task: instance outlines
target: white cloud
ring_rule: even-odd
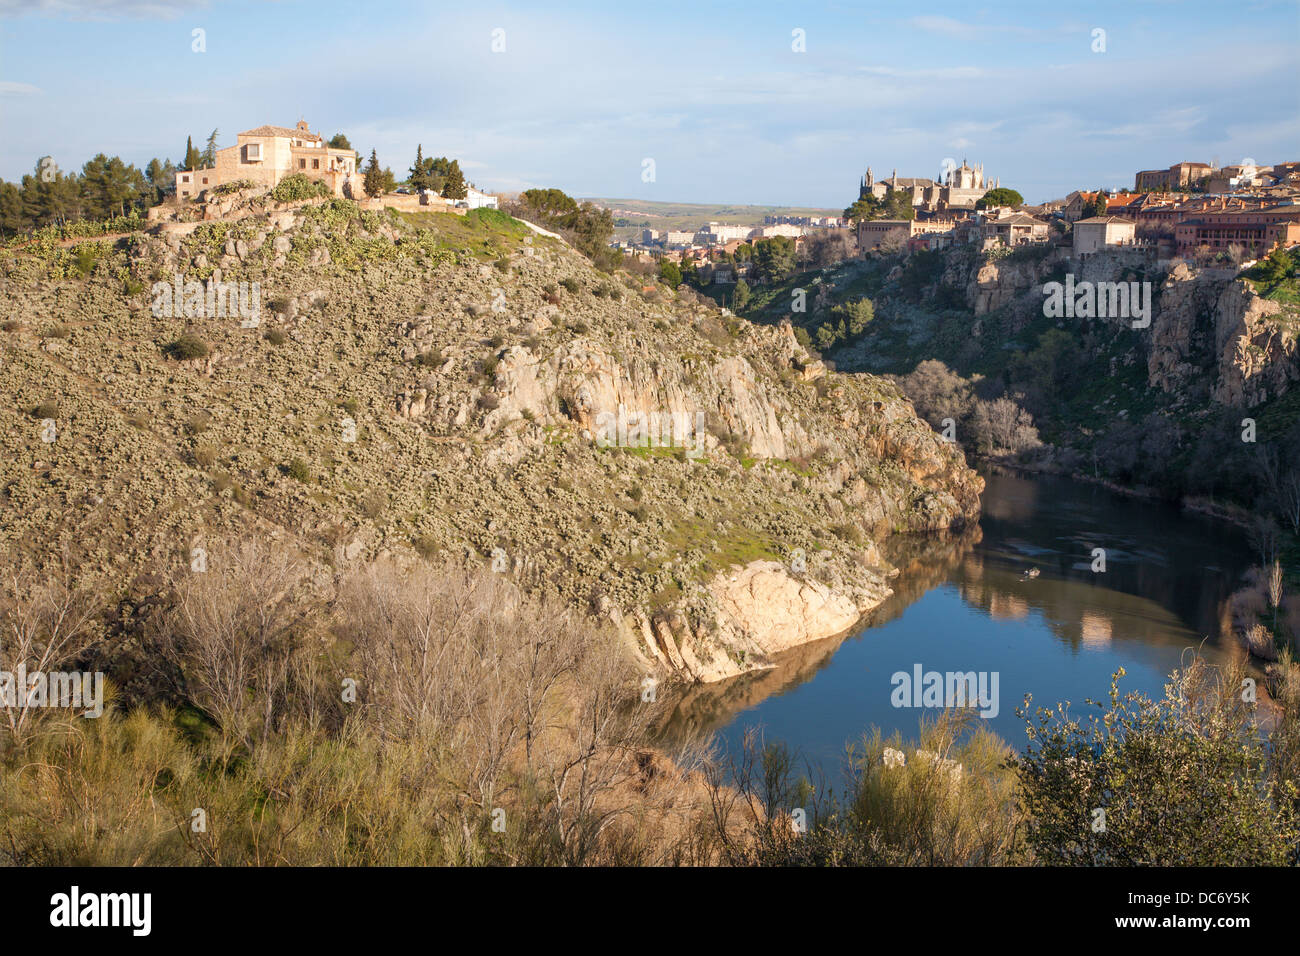
[[[0,81],[0,96],[24,96],[36,94],[42,92],[39,88],[31,84],[13,81]]]

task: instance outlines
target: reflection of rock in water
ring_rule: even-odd
[[[1112,635],[1113,624],[1110,618],[1092,611],[1084,611],[1081,622],[1081,639],[1084,645],[1094,647],[1103,646],[1110,642]]]
[[[668,742],[682,743],[706,736],[728,723],[734,714],[754,706],[766,699],[783,693],[809,680],[830,661],[834,653],[848,636],[858,631],[854,628],[842,635],[800,645],[778,655],[773,668],[748,672],[734,678],[715,682],[675,686],[668,715],[663,726],[663,735]]]
[[[958,533],[939,535],[893,535],[881,546],[886,559],[900,571],[890,583],[895,593],[864,618],[864,626],[879,626],[897,618],[913,603],[927,592],[947,581],[954,570],[963,560],[979,560],[972,551],[982,541],[983,529],[976,523]]]
[[[958,534],[892,535],[880,546],[884,558],[900,572],[889,581],[894,593],[853,628],[838,636],[800,645],[778,655],[772,668],[713,683],[700,683],[675,689],[668,716],[661,732],[667,743],[680,743],[706,736],[729,722],[734,715],[810,680],[829,662],[844,640],[869,626],[877,626],[898,617],[912,603],[947,579],[956,565],[981,540],[982,532],[978,525],[970,525]]]

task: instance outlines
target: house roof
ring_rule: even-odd
[[[1080,220],[1074,225],[1087,224],[1121,224],[1136,225],[1135,220],[1120,216],[1111,216],[1098,216]]]
[[[293,128],[271,125],[264,125],[238,134],[248,136],[277,137],[310,139],[320,141],[322,137],[316,134]]]

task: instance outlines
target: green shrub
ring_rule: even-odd
[[[307,462],[301,458],[294,458],[288,464],[285,469],[285,473],[290,477],[300,482],[306,483],[311,481],[311,471]]]
[[[167,347],[167,352],[174,358],[182,361],[200,359],[208,356],[210,352],[209,346],[197,336],[191,333],[185,333]]]
[[[247,179],[241,179],[221,184],[215,187],[211,191],[216,195],[228,195],[242,190],[255,188],[257,184]]]
[[[560,281],[560,285],[571,294],[576,294],[579,290],[580,286],[577,280],[572,277],[566,277]]]
[[[1218,671],[1195,657],[1186,670],[1172,674],[1163,698],[1154,701],[1138,693],[1119,694],[1122,667],[1113,677],[1109,703],[1091,702],[1092,713],[1081,721],[1062,706],[1025,713],[1029,742],[1024,754],[1011,762],[1020,780],[1023,804],[1029,819],[1026,837],[1038,863],[1049,865],[1155,866],[1296,865],[1300,841],[1299,791],[1290,761],[1295,760],[1297,727],[1294,720],[1282,722],[1270,733],[1255,732],[1255,702],[1242,700],[1244,666],[1239,661]]]
[[[296,173],[282,179],[270,192],[271,197],[278,202],[286,202],[316,198],[323,198],[331,195],[331,190],[324,182],[312,179],[301,173]]]
[[[32,417],[39,419],[55,419],[59,417],[60,408],[56,401],[45,401],[35,406],[32,410]]]

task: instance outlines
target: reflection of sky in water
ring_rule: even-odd
[[[685,723],[719,730],[725,747],[737,746],[747,726],[762,726],[767,739],[783,739],[809,758],[835,763],[847,742],[858,738],[872,726],[914,737],[925,710],[891,707],[891,674],[921,664],[926,671],[999,672],[1000,712],[986,724],[1014,745],[1022,745],[1024,722],[1014,714],[1026,693],[1033,694],[1035,707],[1069,700],[1080,714],[1086,697],[1106,699],[1112,672],[1125,668],[1121,689],[1160,695],[1168,675],[1195,646],[1211,660],[1222,660],[1226,650],[1218,645],[1219,609],[1249,561],[1236,529],[1156,502],[1118,497],[1099,488],[1056,479],[1026,479],[988,476],[981,541],[963,554],[954,552],[930,564],[936,583],[920,594],[908,594],[904,581],[895,586],[900,593],[870,617],[864,630],[818,655],[814,644],[778,673],[699,688],[683,708]],[[1106,574],[1091,572],[1093,547],[1106,548]],[[1041,570],[1037,578],[1023,577],[1030,566]]]

